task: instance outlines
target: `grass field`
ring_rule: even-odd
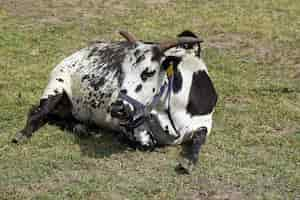
[[[296,200],[300,199],[300,0],[265,0],[261,1],[241,0],[188,0],[184,1],[160,0],[112,0],[108,1],[100,0],[0,0],[0,199],[121,199],[136,200],[149,199],[192,200],[285,199]],[[219,96],[213,131],[202,151],[200,161],[192,175],[179,175],[174,171],[180,151],[180,147],[170,147],[151,152],[143,152],[130,149],[108,134],[95,138],[80,139],[53,126],[45,126],[29,141],[22,145],[14,145],[9,142],[16,132],[24,126],[26,114],[31,105],[36,103],[46,84],[49,71],[63,58],[95,39],[116,40],[121,39],[115,32],[120,29],[128,30],[144,40],[158,41],[162,39],[173,38],[181,31],[189,29],[200,35],[205,40],[203,54]]]

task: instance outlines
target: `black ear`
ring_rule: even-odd
[[[187,44],[182,46],[182,48],[188,49],[192,49],[196,46],[198,47],[195,53],[196,56],[199,57],[200,57],[201,49],[200,42],[199,42],[195,44]],[[191,37],[199,39],[198,36],[191,31],[187,30],[184,31],[177,35],[177,37]]]
[[[192,32],[188,30],[186,30],[181,33],[176,36],[178,37],[189,37],[198,38],[198,36]]]

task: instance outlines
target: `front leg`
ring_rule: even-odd
[[[190,142],[189,140],[187,143],[183,144],[183,157],[178,166],[177,165],[177,170],[182,173],[185,173],[190,174],[197,163],[199,159],[199,155],[200,151],[202,145],[205,144],[207,133],[207,128],[205,127],[201,127],[201,128],[195,131]]]

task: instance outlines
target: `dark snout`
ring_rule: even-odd
[[[120,95],[119,99],[115,102],[111,104],[111,116],[120,120],[120,125],[124,127],[129,130],[130,130],[139,126],[144,123],[145,117],[145,109],[144,105],[133,99],[125,94],[120,94]]]

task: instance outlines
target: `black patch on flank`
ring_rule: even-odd
[[[139,86],[138,84],[136,88],[135,91],[136,92],[138,93],[140,90],[141,92],[142,86],[140,83]]]
[[[152,92],[155,93],[156,89],[154,88],[153,87]]]
[[[61,78],[56,78],[56,80],[60,82],[64,82],[65,81]]]
[[[189,101],[187,107],[187,112],[189,112],[192,116],[197,115],[203,115],[211,113],[217,102],[217,94],[212,82],[208,75],[205,71],[199,70],[201,71],[195,72],[193,73],[191,89],[190,88]]]
[[[156,71],[157,70],[149,71],[149,70],[148,66],[145,70],[143,70],[140,76],[142,81],[144,82],[149,78],[155,75]]]

